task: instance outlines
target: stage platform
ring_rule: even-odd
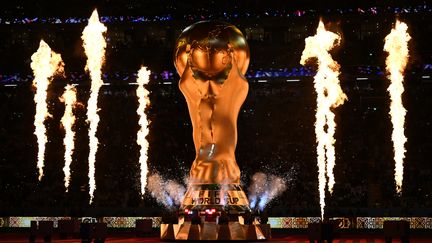
[[[355,233],[341,233],[332,243],[385,243],[384,237],[382,232],[357,232]],[[140,243],[161,242],[156,231],[155,234],[145,237],[137,237],[132,233],[125,233],[111,233],[105,242],[108,243]],[[274,243],[278,242],[291,243],[310,243],[306,233],[299,233],[285,232],[273,232],[273,238],[267,241]],[[24,232],[17,233],[9,232],[0,232],[0,243],[28,243],[28,235]],[[432,232],[428,232],[414,233],[410,239],[410,243],[428,243],[432,242]],[[56,234],[52,240],[53,243],[81,243],[81,239],[60,239]],[[40,243],[44,242],[42,238],[37,238],[35,243]],[[394,243],[399,243],[401,240],[393,240]]]

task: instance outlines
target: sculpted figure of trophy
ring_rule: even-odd
[[[186,100],[193,128],[193,139],[196,152],[196,156],[191,168],[189,181],[190,185],[184,199],[182,208],[207,208],[211,206],[220,206],[233,205],[248,210],[248,201],[240,185],[240,171],[235,158],[235,151],[237,140],[237,120],[238,114],[248,92],[248,83],[244,76],[248,67],[250,55],[246,40],[240,31],[234,26],[225,22],[209,21],[202,21],[187,27],[180,36],[176,44],[174,55],[174,61],[177,71],[180,76],[179,87]]]

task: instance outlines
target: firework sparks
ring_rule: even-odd
[[[253,175],[249,189],[249,196],[250,206],[252,210],[257,208],[261,211],[263,211],[266,205],[283,192],[287,188],[286,184],[286,180],[275,175],[267,175],[262,172],[258,172]]]
[[[183,200],[184,195],[187,189],[181,184],[175,181],[171,180],[167,180],[157,173],[149,175],[147,188],[153,198],[155,198],[159,203],[163,204],[166,208],[171,209],[175,207],[180,205]]]
[[[397,21],[395,27],[391,30],[390,34],[386,36],[385,41],[384,49],[388,54],[386,61],[386,69],[391,83],[388,89],[391,101],[390,108],[390,115],[393,126],[392,137],[394,148],[395,172],[396,189],[397,193],[400,193],[402,189],[403,175],[403,159],[404,161],[406,151],[404,145],[406,143],[407,139],[404,134],[404,127],[406,111],[402,103],[402,94],[404,90],[403,82],[404,78],[403,74],[408,61],[409,52],[408,47],[408,43],[411,38],[407,31],[408,27],[404,22]]]
[[[89,144],[90,148],[89,157],[89,184],[90,204],[91,204],[94,196],[94,192],[96,188],[95,179],[95,166],[96,154],[98,147],[98,140],[96,136],[97,127],[100,119],[97,113],[98,111],[98,97],[99,91],[103,83],[101,76],[102,76],[102,66],[104,62],[106,43],[104,36],[104,34],[108,29],[99,21],[98,12],[94,10],[89,20],[88,24],[85,28],[82,34],[83,46],[88,59],[87,60],[86,70],[89,71],[91,79],[91,91],[87,106],[87,120],[89,123]]]
[[[36,109],[34,122],[35,130],[34,134],[36,135],[38,144],[37,167],[39,171],[39,181],[42,179],[45,156],[45,147],[47,142],[46,129],[44,122],[46,118],[51,116],[48,111],[47,102],[47,92],[48,86],[51,82],[54,75],[58,73],[63,73],[64,65],[60,55],[52,51],[48,44],[41,40],[38,50],[32,55],[31,60],[32,60],[31,65],[35,78],[32,85],[37,89],[34,98]]]
[[[335,165],[335,150],[334,145],[335,141],[334,137],[336,125],[334,120],[335,116],[331,109],[341,105],[347,97],[343,92],[339,84],[339,64],[333,60],[329,52],[332,48],[340,43],[341,37],[335,33],[326,30],[322,21],[320,21],[318,26],[316,35],[306,38],[305,42],[306,44],[301,59],[300,64],[305,65],[307,60],[313,58],[317,58],[318,68],[317,73],[314,79],[314,85],[317,95],[317,104],[315,129],[317,144],[317,156],[320,202],[322,220],[324,217],[325,197],[326,173],[329,179],[328,184],[328,188],[331,194],[335,181],[333,173],[333,169]]]

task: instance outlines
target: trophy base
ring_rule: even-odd
[[[178,214],[178,223],[174,224],[165,223],[161,224],[161,233],[160,238],[165,241],[182,240],[266,240],[271,238],[270,224],[259,224],[259,221],[252,215],[248,200],[240,185],[236,184],[226,184],[222,185],[216,184],[196,184],[189,187],[186,193],[181,207]]]
[[[246,225],[239,222],[230,222],[227,224],[218,224],[215,222],[205,222],[201,224],[193,224],[190,222],[185,222],[181,224],[161,224],[161,232],[160,239],[163,241],[197,241],[201,240],[205,241],[214,240],[222,240],[229,241],[233,240],[254,241],[265,241],[271,238],[271,230],[269,224],[256,224]]]
[[[183,212],[187,214],[195,210],[202,214],[206,214],[206,210],[212,210],[216,212],[224,211],[231,215],[240,215],[251,212],[248,200],[241,186],[237,184],[196,184],[190,186],[184,197],[183,202],[180,208],[180,214]]]

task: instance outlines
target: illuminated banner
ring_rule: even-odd
[[[239,185],[227,185],[207,184],[202,185],[195,185],[190,188],[186,194],[183,202],[187,207],[189,209],[200,209],[201,206],[212,206],[216,208],[221,209],[227,205],[236,207],[241,208],[245,205],[247,205],[248,200],[244,192]]]

